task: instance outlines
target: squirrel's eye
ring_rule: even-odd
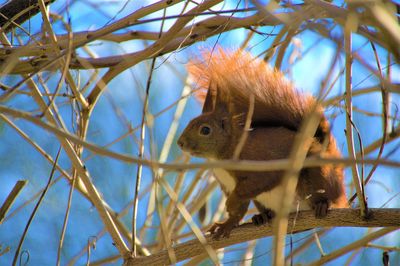
[[[200,134],[204,136],[206,136],[210,134],[211,132],[211,128],[208,126],[202,126],[200,129]]]

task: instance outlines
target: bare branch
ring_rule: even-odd
[[[400,209],[369,209],[372,215],[370,219],[365,220],[359,215],[360,211],[357,209],[336,209],[330,211],[325,219],[316,219],[313,211],[302,211],[297,214],[290,214],[288,223],[290,229],[296,231],[302,231],[318,227],[388,227],[391,232],[400,228]],[[212,240],[209,235],[206,238],[208,242],[214,249],[218,249],[239,243],[270,236],[272,235],[272,228],[268,225],[258,227],[248,223],[240,226],[233,230],[229,238],[225,238],[218,240]],[[198,255],[204,254],[204,249],[201,243],[197,240],[189,240],[191,241],[175,245],[174,250],[178,262]],[[165,265],[170,264],[168,257],[167,251],[164,250],[160,252],[146,257],[140,257],[126,261],[125,265]],[[295,224],[293,221],[296,216]]]
[[[247,28],[259,26],[272,26],[281,25],[283,20],[287,17],[287,13],[279,13],[272,16],[267,16],[257,13],[247,17],[215,16],[185,27],[178,32],[173,38],[164,44],[157,53],[150,54],[144,57],[141,57],[141,61],[157,56],[171,52],[180,47],[182,48],[215,35],[225,32],[240,28]],[[161,9],[161,5],[154,5],[154,8],[141,12],[138,11],[123,19],[103,29],[89,32],[78,32],[73,34],[72,47],[76,49],[90,42],[103,39],[118,42],[137,39],[157,40],[158,33],[154,32],[130,31],[122,34],[113,32],[136,24],[134,18],[139,18],[146,14],[151,10],[157,10]],[[56,58],[49,45],[38,46],[34,45],[25,47],[9,48],[0,49],[0,58],[4,59],[15,54],[19,56],[36,56],[28,60],[22,60],[9,72],[13,74],[31,73],[39,70]],[[298,24],[302,21],[318,19],[331,18],[337,23],[343,26],[347,15],[353,11],[322,1],[315,1],[316,5],[305,4],[290,13],[291,20],[287,22],[288,25],[294,23]],[[127,61],[127,54],[122,55],[108,56],[97,58],[85,58],[77,56],[71,60],[70,68],[87,69],[88,67],[95,68],[113,67]],[[373,32],[368,30],[365,26],[376,26],[367,16],[360,15],[360,25],[355,30],[360,34],[390,50],[390,48],[380,32]],[[68,45],[68,38],[64,35],[57,36],[59,49],[67,49]],[[189,21],[190,17],[186,15],[181,18]],[[133,53],[130,57],[134,58],[137,57],[137,53]],[[198,12],[189,15],[196,16],[202,14]]]
[[[1,205],[0,212],[0,224],[2,223],[5,217],[5,216],[11,207],[18,195],[27,183],[27,181],[25,180],[19,180],[14,186],[12,190],[9,194],[2,206]]]

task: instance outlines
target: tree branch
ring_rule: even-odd
[[[287,13],[278,13],[273,16],[265,16],[259,13],[257,13],[246,17],[215,16],[185,27],[176,34],[173,39],[168,42],[161,48],[159,52],[143,59],[147,59],[174,51],[178,48],[182,48],[215,35],[236,29],[257,26],[274,26],[283,24],[284,17],[287,17]],[[20,47],[7,47],[0,49],[0,58],[4,60],[8,57],[17,54],[22,57],[31,56],[36,57],[26,60],[22,60],[12,69],[10,73],[15,74],[31,73],[40,70],[47,65],[48,62],[57,59],[52,53],[47,44],[42,46],[32,45]],[[74,50],[90,42],[100,40],[106,40],[116,42],[120,42],[137,39],[155,40],[159,33],[140,31],[130,31],[126,33],[114,33],[111,31],[136,25],[132,22],[128,23],[121,23],[126,19],[122,19],[116,22],[120,27],[115,27],[99,32],[101,30],[74,33],[72,42]],[[345,8],[339,7],[323,1],[316,1],[315,5],[311,6],[306,4],[289,13],[291,20],[286,23],[290,24],[300,20],[332,18],[338,23],[343,25],[347,16],[350,11]],[[137,53],[95,58],[83,58],[78,56],[71,59],[70,68],[77,69],[96,68],[113,67],[126,61],[128,56],[136,57]],[[378,33],[368,30],[363,26],[375,26],[374,22],[364,15],[360,16],[360,25],[357,30],[358,33],[386,48],[389,49],[383,37]],[[60,49],[67,49],[68,39],[66,35],[59,35],[57,38]],[[136,22],[140,25],[140,20]]]
[[[40,12],[39,6],[37,1],[23,0],[13,0],[0,7],[0,28],[6,33],[10,31],[27,20],[35,15]],[[45,4],[47,5],[50,3],[54,2],[54,0],[44,0]]]
[[[329,212],[326,218],[322,219],[316,219],[313,211],[302,211],[297,214],[293,213],[289,216],[288,227],[291,232],[297,232],[319,227],[389,227],[400,228],[400,209],[370,209],[371,216],[368,220],[364,220],[359,214],[359,209],[334,209]],[[230,237],[217,240],[213,240],[208,234],[206,237],[208,244],[217,249],[244,242],[265,237],[272,236],[272,231],[271,226],[267,225],[257,227],[249,223],[241,225],[232,231]],[[198,240],[194,239],[177,245],[173,248],[176,256],[177,262],[200,255],[205,253],[204,248]],[[167,252],[168,251],[164,250],[146,257],[129,258],[124,265],[165,265],[170,264]]]
[[[3,221],[5,217],[5,216],[11,207],[13,203],[21,191],[27,183],[27,180],[19,180],[14,186],[12,190],[9,194],[2,206],[0,208],[0,223],[1,225]]]

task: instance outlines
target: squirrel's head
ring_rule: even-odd
[[[182,150],[188,152],[194,156],[212,159],[230,159],[233,153],[234,148],[238,139],[238,135],[242,132],[241,114],[237,115],[228,95],[221,93],[221,89],[215,82],[211,82],[209,86],[203,107],[202,114],[190,122],[178,140],[178,144]]]
[[[192,155],[198,157],[217,159],[221,159],[226,156],[228,156],[232,145],[232,124],[230,116],[226,116],[214,113],[205,113],[194,119],[187,126],[177,142],[182,150],[188,152]]]

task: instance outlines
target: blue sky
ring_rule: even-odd
[[[128,130],[128,125],[134,127],[139,125],[144,89],[148,75],[150,61],[145,61],[127,70],[113,80],[95,108],[88,132],[88,140],[99,145],[107,144]],[[11,128],[6,124],[0,121],[0,182],[0,203],[4,201],[17,179],[28,179],[29,183],[17,199],[10,213],[44,187],[52,166]],[[232,49],[238,48],[245,38],[246,30],[241,29],[210,38],[171,55],[166,55],[157,60],[151,87],[149,111],[154,115],[178,100],[187,75],[185,65],[190,58],[197,55],[200,48],[211,47],[215,44]],[[69,185],[62,178],[49,191],[33,222],[23,248],[29,252],[29,265],[54,265],[62,222],[67,202]],[[284,58],[283,70],[299,89],[315,95],[319,91],[321,82],[326,74],[336,49],[334,42],[319,37],[316,33],[308,30],[296,36],[301,46],[302,56],[292,66],[288,62],[288,57]],[[105,157],[96,156],[85,163],[91,174],[94,183],[100,190],[104,198],[114,210],[121,211],[132,198],[136,166],[122,163]],[[93,206],[78,193],[74,193],[70,220],[62,256],[62,264],[66,263],[85,246],[89,238],[101,231],[102,224]],[[71,24],[74,31],[84,31],[99,28],[106,24],[121,10],[115,19],[121,18],[149,1],[130,1],[123,10],[125,2],[103,1],[70,1]],[[388,201],[386,207],[400,207],[399,192],[400,183],[398,169],[379,167],[367,189],[369,206],[378,208]],[[0,226],[0,247],[10,246],[13,250],[0,257],[0,265],[8,265],[12,258],[23,229],[36,201],[36,199]],[[368,229],[337,228],[321,240],[327,253],[364,235]],[[382,133],[380,119],[355,113],[354,118],[365,146],[380,138]],[[59,146],[53,135],[21,120],[15,120],[23,130],[54,158]],[[155,118],[153,127],[148,130],[155,140],[151,145],[158,157],[175,111],[175,107]],[[147,44],[141,41],[133,41],[117,44],[100,41],[89,47],[102,56],[142,50]],[[344,133],[345,124],[343,109],[331,107],[326,113],[338,115],[332,122],[333,130],[343,154],[347,154]],[[381,97],[379,93],[354,98],[354,107],[371,112],[381,112]],[[357,89],[377,84],[377,80],[356,62],[353,67],[353,84],[357,84]],[[118,253],[108,235],[99,239],[96,249],[92,251],[92,261]],[[271,238],[260,240],[256,248],[254,265],[264,265],[270,260]],[[354,34],[354,46],[370,65],[376,65],[371,48],[363,37]],[[201,106],[191,97],[180,122],[178,134],[182,131],[189,120],[200,114]],[[258,55],[272,44],[273,38],[256,35],[248,46],[254,55]],[[353,262],[359,265],[375,265],[380,262],[380,251],[367,249]],[[131,137],[111,146],[111,150],[137,155],[137,146]],[[19,96],[8,102],[7,106],[33,111],[37,108],[26,96]],[[138,225],[142,226],[145,221],[149,198],[147,194],[139,203]],[[376,242],[384,245],[399,246],[400,234],[396,233],[387,236]],[[309,261],[319,257],[315,244],[296,262]],[[340,95],[344,93],[344,76],[341,76],[328,97]],[[244,251],[243,245],[234,247],[242,250],[227,253],[222,262],[238,260]],[[159,22],[137,26],[136,30],[159,31]],[[145,169],[141,188],[145,188],[153,182],[151,171]],[[170,162],[182,155],[175,143],[168,158]],[[31,19],[32,33],[39,32],[40,21],[38,17]],[[71,112],[69,105],[62,105],[61,112],[69,123]],[[393,66],[392,71],[393,82],[400,82],[399,66]],[[68,170],[71,166],[67,157],[63,152],[59,164]],[[378,46],[382,66],[388,65],[386,52]],[[145,244],[155,240],[156,232],[154,228],[144,239]],[[399,145],[398,140],[385,147],[384,155]],[[51,10],[56,11],[69,2],[56,1]],[[392,265],[400,264],[399,253],[392,253]],[[74,71],[75,78],[88,79],[87,73]],[[398,95],[392,94],[393,113],[399,101]],[[334,72],[338,73],[344,65],[343,55]],[[237,1],[227,1],[226,9],[235,8]],[[346,170],[346,185],[351,183],[351,172]],[[121,220],[130,228],[130,214]],[[343,264],[349,255],[329,265]],[[272,27],[260,27],[259,32],[270,32]],[[396,160],[400,154],[398,149],[389,159]],[[178,13],[182,5],[177,5],[176,10],[170,9],[171,14]],[[333,35],[338,36],[342,34],[340,29],[334,29]],[[58,79],[57,73],[49,84],[53,86]],[[2,82],[15,83],[11,78],[2,78]],[[150,157],[150,141],[146,146],[146,154]],[[185,188],[190,185],[191,177],[184,181]],[[305,233],[293,237],[294,241],[301,239]],[[61,26],[55,26],[59,34],[64,32]],[[84,151],[84,157],[92,155],[90,151]],[[84,263],[86,258],[79,258],[79,265]],[[172,180],[177,176],[170,174],[167,179]],[[165,24],[166,29],[172,24],[172,20]],[[115,114],[114,106],[118,107],[119,115]],[[348,196],[354,191],[348,187]],[[277,33],[280,28],[276,27],[272,33]],[[292,51],[295,47],[291,44],[288,51]],[[155,226],[159,225],[156,217]],[[376,156],[376,152],[369,156]]]

